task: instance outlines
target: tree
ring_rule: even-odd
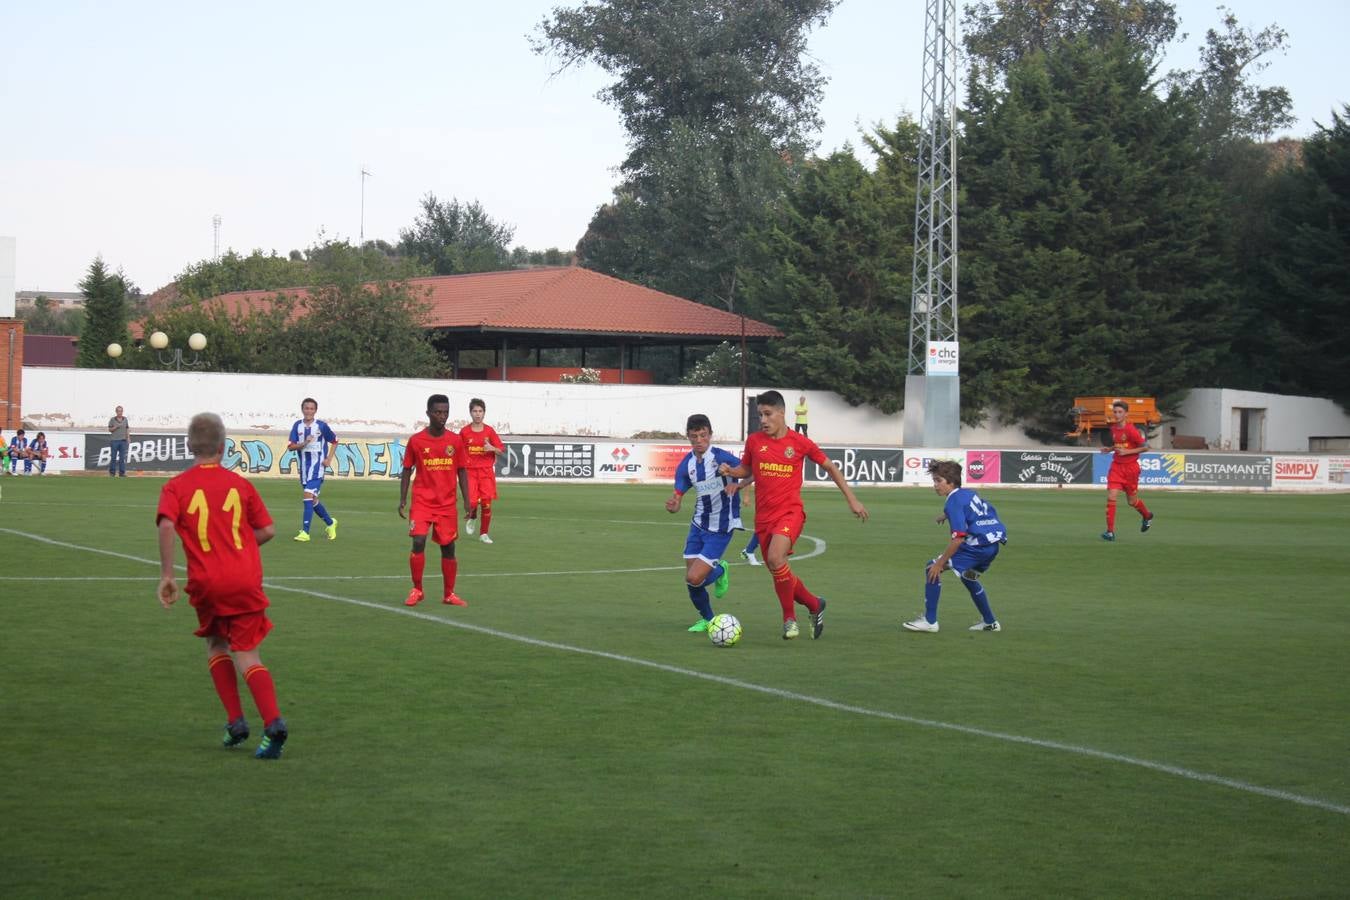
[[[1265,346],[1252,348],[1253,361],[1262,360],[1267,376],[1263,389],[1328,397],[1350,410],[1350,326],[1345,313],[1350,307],[1350,108],[1348,104],[1303,145],[1303,165],[1290,165],[1278,171],[1266,246],[1259,265],[1263,277],[1256,295],[1264,299],[1255,312],[1271,324]]]
[[[853,404],[869,403],[888,413],[900,409],[903,400],[912,266],[914,192],[917,177],[914,158],[920,130],[912,120],[903,119],[892,129],[880,127],[863,139],[877,157],[876,171],[870,173],[848,148],[803,164],[777,223],[762,236],[761,257],[768,261],[746,279],[747,307],[785,331],[786,338],[769,349],[755,376],[773,383],[792,383],[806,388],[834,390]]]
[[[630,143],[613,203],[599,209],[577,251],[583,265],[705,303],[736,309],[738,285],[748,261],[747,235],[764,227],[783,194],[789,165],[805,157],[819,124],[818,107],[824,79],[806,54],[807,34],[826,20],[838,0],[800,0],[792,3],[680,0],[655,5],[641,0],[607,0],[574,8],[557,8],[540,25],[535,51],[559,57],[562,69],[592,61],[615,78],[599,95],[620,112]]]
[[[400,231],[399,253],[417,260],[429,268],[437,276],[502,270],[510,267],[511,256],[508,249],[515,227],[495,222],[477,201],[465,204],[454,198],[448,201],[439,201],[431,192],[421,200],[421,212],[415,220],[412,228]]]
[[[18,310],[18,317],[24,321],[26,333],[31,334],[79,336],[84,324],[85,312],[81,309],[61,309],[48,297],[41,294],[35,298],[33,308]]]
[[[1153,92],[1149,54],[1119,38],[1099,47],[1082,37],[1023,57],[1009,67],[1004,91],[973,83],[964,119],[961,298],[965,415],[997,407],[1008,420],[1033,421],[1047,433],[1062,431],[1074,395],[1135,394],[1158,396],[1165,405],[1178,399],[1180,392],[1206,380],[1229,335],[1224,306],[1218,192],[1203,172],[1204,157],[1196,142],[1194,107],[1174,90],[1165,100]]]
[[[107,368],[115,364],[106,354],[106,347],[113,342],[126,347],[130,344],[127,326],[129,284],[120,271],[116,273],[110,273],[99,255],[90,265],[86,277],[78,284],[85,297],[85,324],[79,344],[76,365],[85,368]]]
[[[282,257],[273,252],[267,254],[256,248],[247,256],[241,256],[232,249],[216,259],[202,260],[187,267],[176,277],[175,282],[182,297],[188,300],[205,299],[229,292],[303,286],[308,280],[309,268],[302,259]]]
[[[963,41],[971,66],[970,81],[990,89],[1002,84],[1004,75],[1019,61],[1033,54],[1050,52],[1067,40],[1081,40],[1099,48],[1120,39],[1137,49],[1148,63],[1154,61],[1177,32],[1175,6],[1166,0],[980,0],[966,7]]]

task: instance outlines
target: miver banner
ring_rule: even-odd
[[[505,478],[541,478],[567,480],[590,480],[596,473],[594,444],[541,442],[505,442],[506,453],[498,455],[495,467],[498,476]]]

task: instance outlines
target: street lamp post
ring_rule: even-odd
[[[150,335],[148,342],[151,348],[155,350],[160,363],[166,367],[170,367],[180,372],[184,367],[197,368],[205,364],[199,353],[207,347],[207,338],[198,331],[188,337],[188,346],[192,353],[191,359],[185,358],[182,348],[172,348],[171,355],[166,355],[170,339],[163,331],[156,331]],[[122,345],[112,342],[106,349],[107,355],[113,359],[119,358],[123,352]]]

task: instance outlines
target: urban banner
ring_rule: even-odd
[[[842,448],[821,446],[822,451],[840,470],[846,481],[853,483],[876,484],[897,484],[903,481],[903,451],[898,448]],[[829,481],[828,471],[811,461],[807,473],[807,481]]]
[[[1093,471],[1093,453],[1078,451],[1002,451],[1000,461],[1002,484],[1074,484],[1091,483]]]
[[[572,480],[588,480],[594,477],[596,464],[595,446],[590,444],[542,442],[505,442],[507,453],[498,455],[495,469],[500,478],[530,478]]]

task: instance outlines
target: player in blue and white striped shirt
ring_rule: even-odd
[[[336,539],[337,522],[318,500],[326,469],[331,464],[338,440],[326,421],[316,419],[318,404],[312,397],[302,400],[302,418],[292,425],[287,450],[296,451],[303,496],[302,528],[293,540],[307,543],[313,516],[316,512],[326,524],[326,534],[330,541]]]
[[[717,473],[719,464],[739,465],[739,457],[711,444],[712,429],[709,418],[701,413],[688,417],[686,432],[692,448],[680,461],[675,470],[674,495],[665,502],[666,509],[673,514],[680,510],[684,494],[692,489],[697,497],[683,555],[686,562],[686,582],[690,598],[702,618],[687,630],[691,632],[705,632],[714,616],[708,590],[711,584],[713,596],[720,599],[726,594],[729,584],[729,566],[721,559],[735,532],[741,529],[739,489],[744,485]]]

